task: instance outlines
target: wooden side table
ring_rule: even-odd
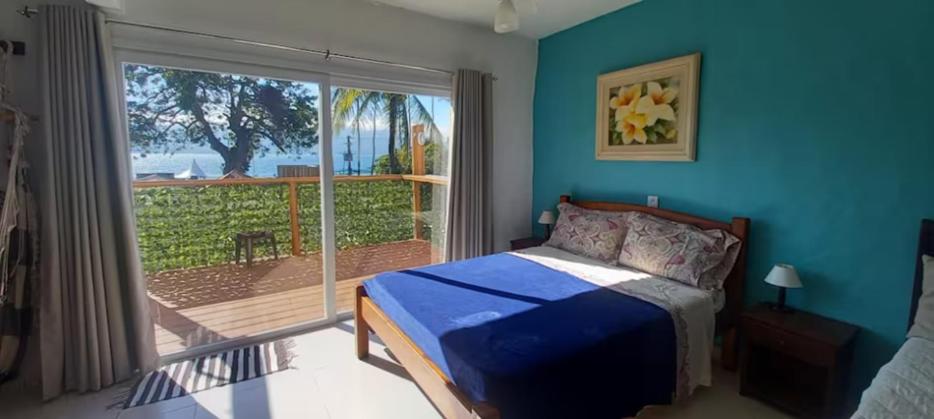
[[[837,417],[841,413],[853,352],[854,341],[859,329],[855,326],[802,311],[782,312],[772,310],[766,304],[760,304],[743,313],[741,324],[740,394],[762,400],[798,416],[820,418]]]
[[[511,240],[511,250],[514,251],[532,247],[540,246],[546,242],[546,239],[542,238],[534,237],[524,238],[519,239]]]

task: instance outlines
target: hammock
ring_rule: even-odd
[[[27,227],[33,227],[19,224],[31,224],[26,206],[30,199],[24,172],[26,165],[22,158],[24,139],[29,134],[29,118],[16,106],[8,102],[7,65],[14,46],[8,41],[1,41],[6,43],[6,48],[0,52],[0,111],[4,116],[11,115],[10,119],[13,125],[10,147],[9,166],[0,217],[0,384],[11,378],[21,360],[31,319],[30,298],[30,285],[28,268],[24,268],[23,261],[29,259],[35,247],[27,243]]]
[[[29,132],[28,117],[19,109],[6,101],[6,97],[9,91],[6,82],[8,60],[13,50],[12,42],[5,41],[6,47],[0,55],[0,111],[10,112],[14,117],[14,126],[12,142],[12,153],[10,160],[7,180],[0,218],[0,307],[9,301],[10,279],[12,275],[9,262],[10,239],[17,224],[18,213],[20,206],[17,192],[20,180],[19,169],[24,139]]]

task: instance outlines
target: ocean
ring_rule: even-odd
[[[196,162],[208,178],[216,178],[222,176],[223,160],[220,155],[206,147],[194,147],[169,154],[147,154],[144,158],[139,151],[132,152],[132,165],[134,176],[141,173],[179,173],[188,169],[192,161]],[[276,177],[278,165],[302,165],[319,166],[318,148],[301,155],[274,153],[254,157],[247,175],[253,177]],[[374,153],[371,136],[365,133],[361,137],[359,154],[355,135],[351,140],[351,150],[353,154],[352,168],[356,174],[358,166],[362,174],[369,174]],[[347,174],[346,163],[343,156],[347,149],[345,132],[336,137],[344,139],[333,143],[333,163],[338,174]],[[387,154],[388,142],[388,134],[377,132],[375,153],[377,158]]]

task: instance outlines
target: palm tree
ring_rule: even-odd
[[[344,89],[348,91],[339,95],[339,89],[334,92],[332,119],[334,127],[334,131],[337,132],[339,127],[343,127],[349,124],[356,135],[358,146],[360,142],[360,116],[365,112],[365,98],[366,92],[359,89]],[[375,121],[374,123],[374,142],[375,140]],[[358,150],[358,160],[360,159]],[[351,171],[348,175],[352,175]]]
[[[371,175],[375,174],[376,164],[376,141],[377,123],[379,119],[380,114],[378,109],[372,108],[371,107],[370,112],[372,126],[371,159],[371,168],[370,173]]]
[[[401,173],[401,167],[396,153],[398,141],[403,149],[411,147],[411,119],[430,127],[430,138],[440,137],[440,131],[436,125],[430,112],[418,98],[414,95],[374,91],[350,88],[336,88],[332,97],[333,106],[332,117],[335,127],[349,124],[358,126],[360,119],[365,116],[367,110],[377,112],[385,117],[387,121],[389,134],[388,149],[390,168],[390,173]]]

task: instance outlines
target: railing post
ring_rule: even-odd
[[[291,227],[291,236],[292,256],[300,256],[302,252],[299,216],[297,182],[293,180],[288,182],[289,192],[290,223]]]
[[[418,176],[422,176],[426,174],[426,170],[424,152],[424,146],[421,142],[424,126],[422,125],[413,126],[412,151],[412,174]],[[422,235],[423,223],[421,219],[422,205],[421,183],[417,181],[412,181],[413,195],[413,209],[414,231],[414,239],[419,240],[423,239]]]

